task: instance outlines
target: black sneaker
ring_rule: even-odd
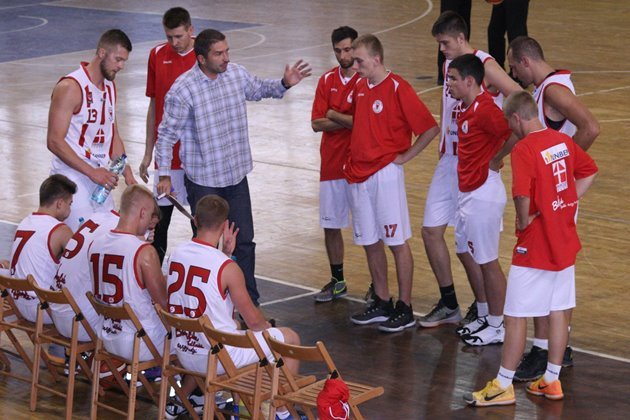
[[[378,323],[387,321],[394,312],[393,303],[391,297],[388,302],[383,300],[376,296],[375,295],[375,300],[364,312],[353,315],[350,318],[353,323],[360,325],[365,325],[373,323]]]
[[[467,312],[463,319],[460,322],[460,326],[464,326],[474,321],[478,318],[477,303],[475,299],[472,304],[468,307]]]
[[[545,373],[548,360],[548,351],[536,346],[532,346],[530,352],[525,354],[521,360],[517,368],[513,380],[519,382],[525,382],[534,381],[541,377]]]
[[[184,414],[187,414],[188,412],[181,402],[178,397],[175,397],[170,399],[167,403],[165,413],[165,418],[169,420],[175,419]],[[188,398],[190,403],[197,414],[202,414],[204,405],[204,399],[203,395],[201,396],[192,395]]]
[[[378,328],[380,331],[387,332],[394,332],[401,331],[406,328],[415,327],[416,323],[411,306],[412,305],[407,305],[403,302],[399,300],[396,304],[393,314],[385,321],[380,324]]]
[[[562,367],[572,367],[573,365],[573,351],[571,347],[567,346],[565,350],[562,362]]]

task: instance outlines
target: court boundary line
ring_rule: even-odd
[[[309,292],[274,300],[260,304],[260,306],[269,306],[278,303],[286,302],[313,295],[320,290],[309,286],[307,286],[293,283],[283,280],[260,275],[255,275],[256,278],[274,283],[309,291]],[[625,358],[604,353],[571,346],[574,351],[587,354],[594,356],[629,364],[630,364],[630,359]],[[363,299],[345,296],[340,299],[343,299],[360,303],[366,303]],[[424,314],[414,311],[414,316],[423,316]],[[530,338],[527,338],[528,341],[534,341]]]

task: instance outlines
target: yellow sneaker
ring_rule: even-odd
[[[554,400],[558,400],[563,399],[564,396],[560,380],[557,380],[549,384],[545,383],[542,377],[537,380],[533,382],[528,383],[526,390],[530,394],[539,396],[543,396],[548,399]]]
[[[486,387],[479,391],[465,394],[464,399],[469,405],[476,406],[510,405],[515,403],[515,397],[513,385],[511,385],[505,389],[500,387],[499,383],[496,378],[487,383]]]

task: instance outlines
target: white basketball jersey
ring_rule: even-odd
[[[168,287],[169,313],[194,318],[207,314],[216,329],[228,332],[236,332],[237,328],[233,318],[234,306],[228,293],[224,294],[221,282],[221,273],[225,266],[232,263],[231,259],[213,246],[198,239],[194,239],[179,246],[171,253],[168,264],[168,276],[167,281]],[[181,332],[177,331],[175,342],[178,351],[190,354],[206,354],[210,346],[204,335],[200,335]]]
[[[78,156],[93,167],[108,167],[110,159],[111,148],[114,130],[116,94],[115,86],[112,81],[104,80],[104,86],[103,90],[92,83],[86,69],[87,63],[82,63],[78,69],[61,79],[62,80],[67,78],[75,80],[80,87],[82,95],[82,101],[80,110],[72,116],[65,141]],[[55,156],[52,163],[52,168],[55,173],[68,167],[59,157]]]
[[[443,86],[442,104],[441,127],[441,136],[439,148],[442,154],[457,155],[457,145],[458,141],[457,132],[457,120],[464,107],[461,101],[452,97],[446,80]],[[488,53],[475,49],[474,54],[484,63],[492,58]],[[501,108],[504,97],[500,92],[496,93],[487,92],[493,97],[495,103]],[[446,60],[444,64],[444,75],[447,75],[450,64],[453,60]],[[482,83],[482,91],[486,91],[485,83]]]
[[[88,249],[88,256],[92,281],[98,277],[94,284],[94,295],[107,304],[114,306],[120,306],[128,302],[146,331],[158,329],[162,324],[154,308],[150,294],[137,276],[135,270],[135,262],[142,247],[151,245],[132,234],[111,230],[105,234],[97,235]],[[125,321],[105,319],[101,333],[101,338],[105,340],[112,340],[119,332],[130,333],[135,333],[136,329],[130,321]]]
[[[74,234],[68,243],[62,256],[51,288],[53,290],[60,290],[65,286],[83,311],[91,306],[86,296],[86,292],[95,290],[90,275],[90,267],[88,259],[88,250],[91,243],[98,235],[102,235],[115,228],[119,220],[119,214],[113,211],[94,213]],[[58,313],[71,313],[72,309],[67,305],[51,304],[51,309]]]
[[[43,288],[48,288],[52,285],[59,261],[52,252],[49,241],[53,231],[65,224],[50,215],[42,213],[33,213],[21,221],[17,228],[11,252],[11,277],[23,279],[29,274],[33,275],[39,286]],[[36,300],[35,292],[16,292],[12,292],[14,299]]]
[[[566,118],[561,121],[555,122],[548,119],[544,112],[544,93],[547,87],[554,84],[558,84],[567,87],[575,96],[575,90],[571,78],[571,73],[566,70],[558,70],[545,78],[540,85],[536,86],[533,92],[533,95],[537,103],[539,119],[544,126],[555,130],[565,134],[571,137],[573,137],[577,130],[577,127]]]

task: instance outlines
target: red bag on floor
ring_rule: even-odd
[[[320,420],[348,420],[350,411],[348,403],[349,395],[349,390],[345,382],[337,377],[336,372],[334,372],[330,379],[327,380],[322,390],[317,397],[317,401],[318,415]]]

